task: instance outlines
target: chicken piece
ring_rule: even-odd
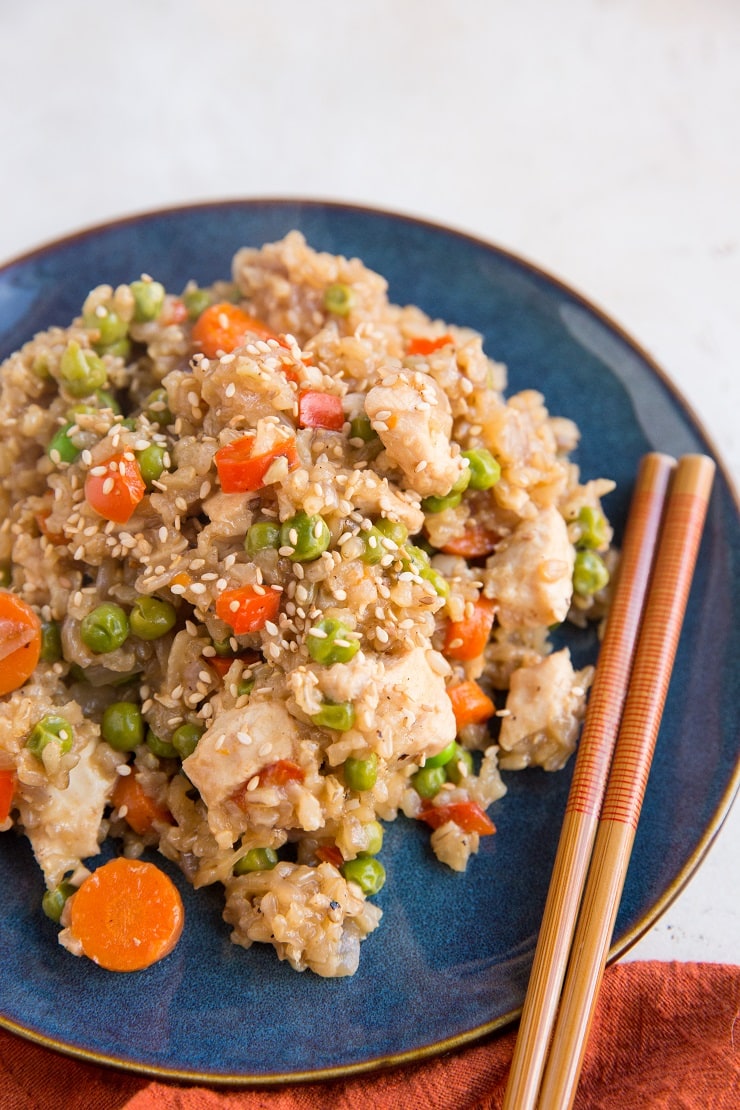
[[[457,729],[451,702],[446,691],[444,675],[450,670],[439,652],[418,647],[395,659],[385,658],[385,672],[377,681],[377,705],[372,722],[373,747],[385,758],[397,758],[403,755],[414,757],[422,755],[431,756],[439,752],[455,739]]]
[[[183,770],[199,791],[207,808],[209,827],[220,847],[229,849],[246,825],[246,820],[233,801],[234,794],[267,765],[282,760],[290,760],[299,746],[300,736],[296,722],[279,702],[257,702],[222,713],[217,722],[202,735],[194,752],[183,761]]]
[[[62,789],[49,784],[41,793],[37,787],[25,792],[22,787],[17,798],[22,823],[49,888],[55,888],[67,873],[76,869],[82,861],[98,853],[100,828],[104,810],[117,780],[116,761],[123,762],[123,757],[111,758],[112,751],[107,745],[90,742],[79,754],[79,760],[70,772],[67,788]]]
[[[461,475],[464,462],[457,446],[451,443],[452,419],[450,405],[446,395],[430,375],[417,371],[406,370],[398,373],[370,389],[365,400],[365,409],[391,460],[402,470],[408,485],[422,496],[446,496]]]
[[[565,522],[556,508],[552,507],[541,511],[534,519],[523,521],[512,534],[502,541],[495,553],[487,561],[482,577],[484,584],[483,595],[496,601],[498,621],[504,629],[546,626],[561,622],[567,617],[572,595],[572,577],[574,565],[574,550],[569,541]]]
[[[281,860],[273,870],[240,876],[228,881],[224,919],[235,928],[230,936],[233,942],[248,948],[255,942],[272,943],[281,960],[287,960],[298,972],[309,968],[324,978],[353,975],[359,964],[360,941],[377,927],[383,911],[366,900],[357,884],[349,884],[335,867],[327,862],[313,868]]]
[[[573,669],[568,648],[547,657],[535,665],[522,667],[513,673],[506,708],[509,714],[503,718],[499,738],[500,750],[499,765],[506,770],[518,769],[531,765],[541,766],[546,770],[558,770],[564,765],[575,747],[580,723],[585,711],[586,690],[591,681],[592,667],[576,673]]]

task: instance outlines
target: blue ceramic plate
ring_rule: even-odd
[[[571,774],[536,771],[506,775],[509,793],[493,810],[499,833],[486,840],[464,876],[450,872],[432,858],[424,831],[401,819],[390,827],[383,857],[390,878],[376,899],[385,913],[381,927],[363,944],[360,970],[353,979],[329,980],[294,972],[268,949],[233,947],[222,919],[219,890],[192,892],[176,873],[188,916],[183,939],[169,958],[145,972],[124,976],[107,973],[59,948],[55,928],[39,911],[43,881],[25,841],[10,833],[0,838],[0,911],[4,970],[0,982],[0,1020],[10,1030],[73,1054],[152,1074],[216,1082],[277,1082],[347,1073],[435,1053],[484,1035],[515,1018],[522,1003]],[[619,485],[606,507],[620,532],[639,458],[648,450],[713,453],[700,427],[660,371],[632,341],[583,298],[517,257],[457,232],[398,215],[328,203],[256,200],[196,206],[144,215],[81,233],[28,255],[0,270],[0,357],[4,357],[43,327],[68,323],[92,285],[128,281],[146,271],[176,290],[192,277],[203,283],[228,275],[231,256],[240,245],[260,245],[298,227],[316,249],[357,256],[388,277],[393,301],[419,304],[430,314],[482,331],[489,353],[508,364],[511,391],[533,386],[545,393],[551,412],[576,419],[584,435],[576,457],[586,477],[613,476]],[[695,581],[617,926],[612,957],[620,954],[653,924],[697,867],[729,807],[738,779],[738,659],[740,655],[740,526],[734,493],[719,469]],[[594,658],[594,635],[575,633],[570,644],[580,658]]]

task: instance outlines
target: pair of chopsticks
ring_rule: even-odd
[[[556,1110],[572,1106],[628,866],[688,598],[715,471],[713,460],[701,455],[686,455],[680,461],[654,452],[643,457],[635,485],[613,596],[593,683],[513,1057],[503,1110]]]

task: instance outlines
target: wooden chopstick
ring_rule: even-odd
[[[668,485],[676,461],[667,455],[652,453],[645,456],[638,471],[623,543],[619,568],[575,764],[573,777],[524,1005],[503,1106],[504,1110],[531,1110],[536,1103],[586,877],[611,758],[623,708]]]
[[[586,1043],[621,896],[676,653],[715,471],[715,464],[705,456],[691,455],[681,458],[669,491],[663,527],[622,719],[596,837],[594,849],[540,1095],[539,1106],[553,1110],[572,1106],[585,1052]]]

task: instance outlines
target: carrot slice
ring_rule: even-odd
[[[469,559],[481,557],[492,553],[500,539],[498,534],[480,524],[468,522],[461,534],[449,540],[441,549],[444,553],[464,557]]]
[[[119,453],[106,460],[103,464],[92,468],[85,480],[85,496],[88,503],[100,515],[108,520],[123,524],[127,523],[137,506],[145,495],[146,487],[136,460],[128,457],[126,453]],[[102,473],[97,472],[105,467]]]
[[[458,732],[467,725],[481,723],[492,717],[495,712],[495,706],[492,700],[486,695],[476,681],[467,680],[447,689],[447,692],[451,702],[457,726]]]
[[[12,692],[24,684],[34,671],[39,659],[41,648],[41,623],[37,615],[29,605],[11,591],[0,589],[0,696]]]
[[[15,788],[16,777],[14,771],[4,769],[0,771],[0,823],[5,822],[10,814]]]
[[[335,395],[313,390],[307,390],[300,394],[298,404],[298,423],[301,428],[321,428],[340,432],[345,422],[345,417],[341,398]]]
[[[210,306],[202,312],[192,329],[192,341],[209,358],[215,358],[221,353],[230,353],[247,342],[249,338],[264,339],[278,339],[277,335],[262,322],[249,314],[238,306],[228,302],[220,302]]]
[[[251,492],[263,487],[265,478],[272,463],[279,457],[286,457],[290,471],[299,464],[295,439],[291,437],[276,445],[266,452],[256,455],[252,454],[254,435],[246,435],[218,449],[214,455],[220,483],[224,492]]]
[[[459,621],[449,623],[446,631],[443,652],[448,658],[464,661],[475,659],[483,652],[488,641],[494,618],[494,608],[492,602],[481,597],[474,605],[472,614]]]
[[[463,831],[483,835],[490,835],[496,831],[494,824],[478,804],[471,801],[429,807],[418,815],[420,819],[435,829],[450,821],[458,825]]]
[[[70,929],[81,945],[84,954],[104,969],[120,972],[142,970],[168,955],[179,940],[184,922],[184,910],[179,892],[167,875],[150,862],[119,857],[101,866],[88,877],[73,896],[70,905]]]
[[[231,626],[237,636],[261,630],[268,620],[272,620],[278,613],[280,602],[280,593],[272,588],[260,588],[265,592],[259,593],[255,587],[247,586],[224,591],[216,601],[216,612],[219,618]]]
[[[171,824],[170,813],[156,801],[157,800],[145,791],[137,775],[132,774],[118,778],[111,796],[111,803],[121,814],[132,829],[141,836],[151,831],[156,821]]]
[[[427,355],[449,344],[453,344],[454,340],[451,335],[446,334],[438,338],[420,337],[413,338],[409,341],[407,352],[410,355]]]

